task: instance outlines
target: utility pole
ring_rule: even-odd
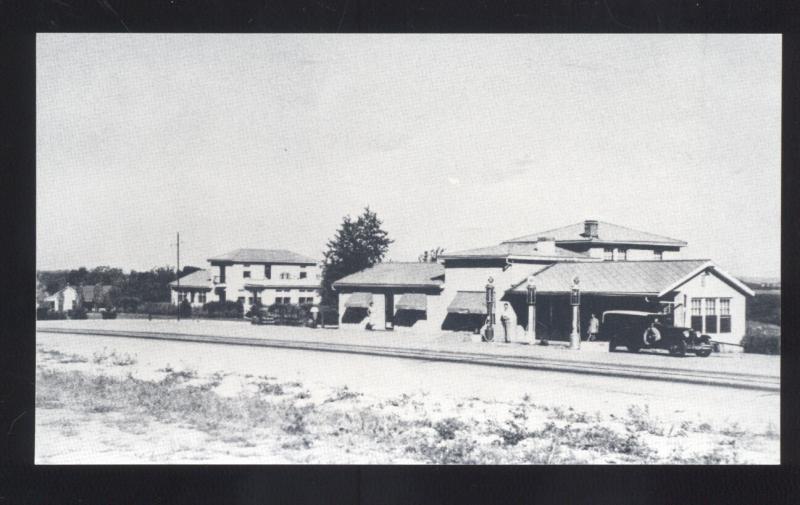
[[[178,231],[177,234],[176,246],[177,256],[176,279],[176,286],[178,295],[177,297],[178,301],[177,308],[178,306],[177,315],[177,320],[180,321],[181,302],[180,279],[180,235]]]

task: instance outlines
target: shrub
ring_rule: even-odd
[[[37,320],[61,320],[67,318],[66,313],[52,310],[48,307],[41,307],[37,309]]]
[[[145,302],[139,306],[138,312],[155,315],[177,315],[178,307],[168,302]]]
[[[765,293],[757,292],[755,297],[748,300],[746,306],[746,318],[749,320],[779,325],[781,324],[781,293]]]
[[[82,306],[71,310],[67,314],[70,319],[86,319],[88,318],[87,314],[87,310]]]
[[[188,301],[184,299],[181,303],[179,307],[180,316],[186,318],[190,318],[192,315],[192,309],[191,305]]]
[[[223,302],[209,302],[203,305],[200,314],[202,317],[215,318],[239,318],[243,317],[244,309],[242,304],[238,302],[228,301]]]
[[[319,318],[320,324],[337,325],[339,321],[339,315],[337,307],[327,306],[319,306]]]
[[[136,312],[139,307],[141,303],[140,299],[136,297],[121,297],[116,301],[116,305],[122,312]]]
[[[780,334],[768,333],[749,333],[743,338],[741,343],[746,353],[754,353],[780,355]]]

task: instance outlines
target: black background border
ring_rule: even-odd
[[[0,503],[135,504],[210,503],[530,503],[797,503],[800,484],[798,443],[798,344],[786,333],[782,343],[782,465],[761,467],[729,466],[586,466],[582,467],[462,466],[33,466],[35,315],[33,310],[35,261],[35,32],[171,32],[216,33],[306,32],[649,33],[783,33],[783,92],[782,267],[784,328],[797,328],[797,313],[787,309],[795,305],[800,222],[797,204],[800,134],[800,39],[797,35],[798,10],[790,2],[724,1],[547,1],[375,2],[360,0],[275,1],[215,0],[131,1],[117,0],[51,0],[0,2],[0,76],[6,89],[1,98],[2,206],[4,270],[0,308],[2,332],[0,395],[0,463]]]

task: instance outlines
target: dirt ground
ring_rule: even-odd
[[[191,463],[265,464],[270,463],[661,463],[738,463],[779,464],[779,394],[716,387],[391,358],[307,351],[79,335],[37,333],[36,462],[40,464]]]

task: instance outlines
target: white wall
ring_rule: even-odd
[[[271,265],[270,278],[265,278],[265,264],[252,263],[246,266],[243,262],[225,266],[225,281],[226,299],[230,301],[237,301],[240,297],[245,299],[244,309],[246,313],[250,308],[249,300],[253,295],[251,291],[245,289],[245,284],[252,282],[268,286],[260,294],[261,304],[270,305],[275,302],[276,297],[290,297],[290,303],[297,304],[300,297],[314,297],[314,303],[320,303],[320,297],[318,290],[321,280],[321,271],[319,265],[291,265],[275,264]],[[211,267],[213,280],[221,276],[221,268],[218,264]],[[208,301],[217,301],[218,297],[213,292]],[[250,278],[244,278],[244,272],[250,272]],[[300,278],[301,271],[306,273],[306,278]],[[307,289],[314,289],[314,292],[308,292]],[[278,285],[282,291],[277,293]]]
[[[683,285],[678,288],[674,303],[686,303],[685,309],[676,315],[675,324],[691,326],[691,298],[716,298],[716,312],[719,316],[720,310],[719,298],[730,298],[731,326],[731,332],[726,334],[718,333],[708,333],[713,340],[735,344],[739,345],[746,332],[746,305],[747,297],[725,282],[714,273],[707,275],[701,273]],[[741,351],[738,346],[723,346],[725,351]]]
[[[63,306],[61,310],[65,312],[77,308],[78,299],[77,290],[71,286],[67,286],[62,290],[63,296]],[[53,311],[59,311],[58,292],[45,298],[45,302],[52,302]]]
[[[446,267],[444,289],[438,299],[431,304],[432,297],[428,297],[428,319],[435,321],[439,328],[447,315],[447,307],[452,301],[458,291],[480,291],[485,292],[488,278],[492,276],[495,289],[495,308],[497,303],[513,285],[526,280],[531,273],[536,272],[547,266],[547,264],[513,263],[504,270],[502,267]]]

